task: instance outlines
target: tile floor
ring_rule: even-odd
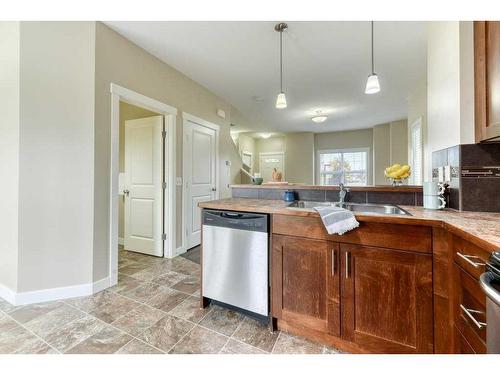
[[[199,307],[199,265],[186,258],[164,259],[121,250],[119,257],[119,283],[115,286],[92,296],[16,307],[0,299],[0,353],[99,353],[112,354],[212,353],[237,354],[295,353],[327,354],[338,353],[335,349],[313,343],[307,340],[281,332],[272,333],[263,325],[236,312],[217,306],[211,306],[203,311]]]

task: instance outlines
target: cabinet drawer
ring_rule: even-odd
[[[432,231],[430,227],[400,224],[392,224],[369,222],[361,222],[359,228],[348,232],[341,236],[328,234],[320,218],[315,216],[305,217],[275,214],[273,217],[273,233],[292,236],[327,240],[337,242],[404,250],[422,253],[432,253]]]
[[[486,298],[477,280],[466,272],[456,264],[454,266],[454,285],[455,291],[454,296],[454,318],[455,326],[461,333],[468,343],[476,353],[486,353]]]
[[[463,269],[478,280],[480,276],[485,270],[485,264],[490,254],[489,252],[473,244],[458,237],[454,236],[453,241],[454,261]]]
[[[455,328],[455,353],[458,354],[476,354],[476,353],[472,347],[467,341],[465,338],[457,328]]]

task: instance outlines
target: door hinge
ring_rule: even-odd
[[[166,240],[167,238],[166,234],[164,232],[162,235],[162,240]]]
[[[167,183],[165,182],[162,183],[162,188],[165,190],[167,187]]]
[[[166,138],[166,132],[164,129],[162,132],[162,137],[165,138]]]

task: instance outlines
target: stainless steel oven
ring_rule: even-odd
[[[486,313],[487,333],[487,352],[491,354],[500,354],[500,252],[493,252],[486,267],[486,272],[481,275],[480,280],[480,284],[485,292],[487,299]]]

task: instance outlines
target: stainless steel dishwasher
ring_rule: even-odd
[[[203,216],[202,293],[203,297],[243,310],[258,318],[267,318],[269,314],[268,242],[268,216],[264,214],[258,214],[204,209]]]

